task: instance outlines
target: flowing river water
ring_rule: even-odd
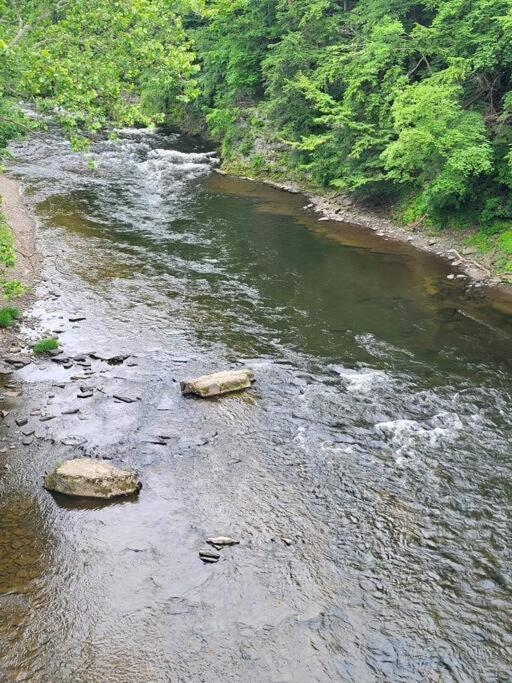
[[[308,683],[319,681],[506,682],[512,677],[510,510],[512,506],[511,467],[512,402],[511,317],[495,306],[467,297],[462,281],[447,281],[448,263],[348,225],[322,222],[303,210],[304,197],[212,173],[215,160],[198,142],[174,133],[123,131],[118,141],[100,142],[84,154],[72,154],[66,142],[52,133],[17,145],[10,173],[21,178],[38,217],[43,276],[32,311],[34,336],[54,331],[73,367],[42,359],[11,375],[0,407],[12,411],[1,424],[0,485],[0,680],[11,681],[142,683],[174,681]],[[106,505],[54,496],[42,489],[42,475],[57,459],[86,454],[139,469],[144,485],[139,497]],[[253,368],[258,382],[247,393],[205,401],[180,397],[179,381],[185,377],[242,365]],[[234,535],[241,544],[225,550],[217,565],[203,565],[197,553],[210,534]],[[92,398],[79,399],[79,384],[93,388]],[[101,360],[119,354],[131,355],[121,364]],[[21,430],[13,420],[21,415],[30,420]]]

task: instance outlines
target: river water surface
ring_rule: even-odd
[[[0,679],[7,681],[142,683],[173,681],[308,683],[315,681],[482,681],[500,683],[512,680],[511,606],[512,559],[510,548],[512,395],[511,320],[504,312],[465,296],[463,282],[448,281],[449,264],[350,226],[321,222],[303,210],[304,198],[214,173],[215,159],[198,142],[173,133],[123,131],[117,141],[98,143],[86,154],[73,154],[62,139],[51,134],[17,145],[10,172],[21,178],[38,217],[43,279],[32,313],[36,334],[57,333],[72,367],[42,359],[13,374],[0,407],[12,411],[0,427]],[[144,484],[139,498],[108,505],[65,500],[42,490],[42,475],[56,460],[87,454],[139,469]],[[179,381],[185,377],[242,365],[253,368],[258,382],[247,393],[204,402],[180,397]],[[219,564],[203,565],[197,553],[210,534],[234,535],[241,544],[223,551]],[[86,354],[101,356],[131,355],[117,366]],[[79,399],[81,385],[94,389],[93,398]],[[13,421],[21,415],[30,418],[22,430]]]

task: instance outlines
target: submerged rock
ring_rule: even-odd
[[[209,375],[205,375],[194,379],[186,380],[181,382],[181,390],[184,395],[193,394],[205,398],[242,390],[249,388],[255,380],[253,372],[247,369],[240,370],[225,371]]]
[[[88,458],[78,458],[56,465],[54,469],[45,476],[44,487],[48,490],[55,491],[69,496],[108,499],[132,494],[138,492],[141,487],[141,483],[136,472],[131,470],[121,470],[104,461]]]

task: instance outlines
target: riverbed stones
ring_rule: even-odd
[[[195,395],[203,398],[207,398],[238,391],[244,390],[250,387],[255,380],[253,372],[248,369],[243,369],[239,370],[224,371],[208,375],[204,375],[194,379],[185,380],[181,382],[181,390],[183,395]]]
[[[142,486],[136,471],[119,469],[111,464],[100,460],[88,458],[77,458],[56,465],[54,469],[45,476],[44,486],[47,490],[55,491],[68,496],[105,499],[110,499],[130,495],[138,492]]]

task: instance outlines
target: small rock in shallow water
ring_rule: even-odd
[[[122,395],[114,394],[113,397],[116,400],[125,403],[132,403],[137,401],[140,400],[139,397],[131,397]]]
[[[215,537],[211,537],[206,540],[208,544],[221,547],[226,546],[230,546],[239,544],[239,541],[227,536],[219,536]]]
[[[15,420],[16,424],[20,427],[26,425],[28,422],[28,418],[19,418]]]
[[[253,372],[248,369],[241,370],[225,371],[209,375],[205,375],[194,379],[186,380],[181,382],[181,390],[184,395],[193,394],[205,398],[211,397],[242,390],[249,388],[255,380]]]
[[[208,563],[214,563],[218,562],[221,556],[219,552],[209,547],[199,550],[199,556],[202,561]]]
[[[77,397],[83,399],[89,398],[93,396],[93,391],[82,391],[81,393],[77,394]]]
[[[44,487],[49,490],[58,492],[69,496],[108,499],[129,495],[138,492],[141,487],[141,482],[136,472],[132,470],[123,470],[103,461],[90,458],[78,458],[57,465],[51,472],[46,475],[44,482]]]
[[[62,411],[61,415],[73,415],[79,413],[79,408],[71,408],[73,409],[69,409]]]

